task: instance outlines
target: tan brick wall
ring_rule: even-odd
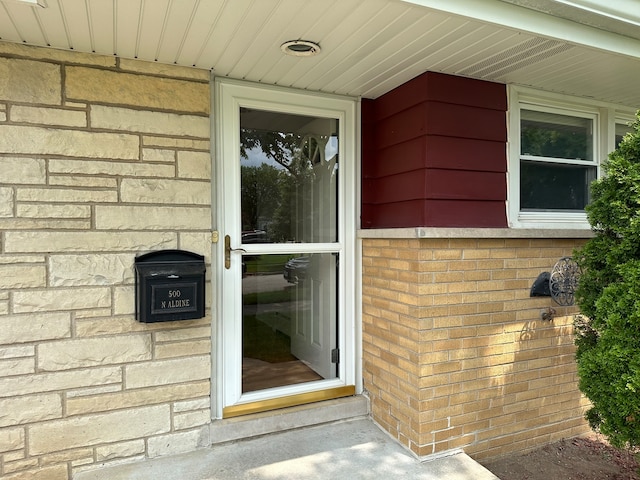
[[[572,323],[575,307],[559,307],[548,297],[529,298],[531,285],[541,272],[550,270],[559,258],[570,255],[581,240],[549,239],[364,239],[363,244],[363,319],[364,385],[370,396],[374,420],[420,457],[460,447],[476,458],[488,458],[526,450],[556,439],[578,435],[588,430],[583,414],[586,402],[577,389]],[[551,307],[556,311],[554,321],[542,321],[541,312]]]
[[[209,443],[211,323],[209,289],[205,319],[144,325],[134,320],[134,256],[159,249],[180,248],[202,254],[210,265],[211,191],[209,99],[209,72],[98,56],[34,48],[0,42],[0,477],[10,480],[36,479],[61,480],[82,469],[190,450]]]

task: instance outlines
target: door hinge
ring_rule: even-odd
[[[337,347],[336,349],[331,350],[331,362],[335,364],[341,363],[340,362],[340,351]]]
[[[212,231],[211,234],[211,243],[218,243],[219,239],[219,232],[217,231]]]

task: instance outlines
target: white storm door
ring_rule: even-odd
[[[355,164],[355,101],[339,97],[318,95],[222,79],[215,82],[217,156],[218,173],[217,194],[220,240],[219,305],[217,372],[218,384],[218,415],[231,406],[355,384],[354,308]]]

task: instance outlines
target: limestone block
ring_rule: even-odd
[[[0,379],[0,398],[37,393],[43,393],[69,389],[119,383],[122,379],[122,372],[120,367],[105,367],[101,368],[86,369],[81,371],[67,371],[51,373],[45,373],[33,375]]]
[[[34,47],[16,43],[0,42],[0,53],[36,59],[50,60],[105,67],[115,67],[116,63],[116,58],[112,55],[108,56],[93,54],[87,54],[44,47]]]
[[[67,398],[66,411],[68,415],[78,415],[102,412],[155,404],[166,403],[192,398],[196,396],[208,395],[210,391],[210,385],[208,381],[201,381],[188,383],[168,385],[159,387],[129,390],[71,398]]]
[[[14,192],[13,188],[5,187],[0,187],[0,217],[12,217],[14,214]]]
[[[69,312],[59,313],[21,314],[11,315],[0,318],[0,344],[13,344],[66,338],[71,336],[71,321]]]
[[[211,398],[207,397],[202,398],[177,402],[174,403],[173,411],[176,413],[199,410],[210,409],[210,399]]]
[[[19,201],[53,202],[76,203],[87,203],[91,202],[114,203],[118,201],[118,196],[116,190],[78,189],[67,189],[35,188],[22,188],[18,190],[16,198]]]
[[[8,474],[20,471],[25,471],[33,469],[38,466],[38,460],[34,458],[24,459],[16,461],[10,462],[5,459],[3,469],[5,474]]]
[[[166,331],[156,332],[156,342],[176,342],[197,339],[210,339],[211,333],[211,329],[209,326],[202,327],[174,329]]]
[[[28,427],[29,451],[32,455],[36,455],[73,448],[119,442],[167,433],[170,429],[170,410],[168,405],[153,406],[79,417],[74,417],[37,424]]]
[[[57,105],[61,105],[61,70],[59,65],[29,60],[4,58],[0,57],[0,99],[16,102],[33,103]]]
[[[18,313],[35,312],[46,312],[109,307],[111,304],[111,296],[110,289],[106,288],[80,288],[76,289],[52,289],[44,291],[18,291],[14,293],[14,312]]]
[[[9,347],[4,347],[0,346],[0,359],[31,357],[35,356],[35,347],[31,346],[21,346],[17,347],[13,346]]]
[[[128,162],[93,161],[79,160],[57,159],[51,159],[49,162],[49,172],[54,173],[94,175],[140,176],[149,177],[175,177],[175,165],[163,165],[147,163]]]
[[[46,268],[42,265],[0,265],[0,289],[14,289],[23,288],[46,287]],[[2,332],[0,332],[0,338],[2,338]]]
[[[86,396],[97,395],[108,393],[112,393],[116,392],[121,391],[121,384],[110,385],[97,387],[92,387],[75,390],[65,391],[67,399]]]
[[[5,183],[14,185],[25,184],[44,184],[46,181],[45,160],[41,159],[30,158],[0,157],[0,183]]]
[[[121,58],[119,66],[121,70],[152,74],[157,75],[161,75],[173,77],[199,80],[208,82],[211,75],[210,71],[191,67],[185,67],[153,62],[144,62],[144,61]]]
[[[167,232],[76,232],[23,231],[25,232],[5,232],[5,253],[66,252],[83,252],[89,250],[94,252],[147,251],[177,247],[177,239],[175,233]]]
[[[3,457],[4,462],[9,462],[25,458],[25,453],[24,449],[19,450],[10,452],[4,454]]]
[[[95,254],[91,255],[51,255],[49,262],[50,286],[78,286],[101,285],[107,286],[111,285],[130,284],[134,283],[134,256],[130,254]]]
[[[28,358],[10,359],[0,359],[0,377],[4,377],[20,375],[31,374],[35,372],[35,362],[33,357],[26,357]]]
[[[100,446],[96,448],[96,459],[98,462],[110,460],[117,458],[124,458],[145,453],[145,445],[144,440],[132,440],[134,441],[121,442],[104,446]]]
[[[18,217],[33,218],[79,218],[88,219],[91,215],[91,207],[87,205],[73,205],[57,204],[53,205],[47,204],[29,204],[18,204],[16,209]]]
[[[129,389],[164,385],[210,379],[211,373],[210,355],[204,355],[193,357],[125,365],[126,388]]]
[[[206,138],[210,138],[210,123],[208,117],[143,110],[139,110],[93,105],[90,112],[91,124],[94,128],[152,134]]]
[[[123,202],[148,203],[174,204],[197,205],[211,205],[211,182],[184,180],[156,179],[130,178],[124,178],[121,183],[121,196]]]
[[[45,456],[39,457],[40,465],[45,466],[47,465],[58,464],[65,462],[82,462],[89,458],[93,461],[93,448],[79,448],[81,449],[76,449],[53,453]]]
[[[113,230],[123,229],[160,230],[203,229],[207,229],[210,224],[211,211],[209,207],[202,208],[194,207],[171,207],[121,206],[109,206],[97,205],[95,209],[95,224],[98,229]]]
[[[25,440],[24,431],[22,428],[9,428],[7,429],[0,429],[0,452],[6,452],[24,448],[24,444]]]
[[[82,109],[86,109],[87,107],[87,103],[83,102],[76,102],[70,101],[65,99],[64,104],[66,106],[71,108]]]
[[[108,70],[68,66],[65,70],[65,87],[66,98],[83,101],[107,104],[129,105],[161,110],[185,111],[205,114],[209,114],[210,98],[210,89],[208,83],[115,72]]]
[[[120,315],[116,316],[110,315],[106,318],[100,318],[84,320],[80,321],[76,320],[76,335],[79,337],[85,337],[101,335],[156,331],[174,327],[174,323],[159,322],[146,324],[138,322],[134,319],[133,310],[134,301],[133,298],[133,287],[126,287],[126,290],[131,292],[131,299],[129,309],[133,311],[127,315]],[[210,324],[211,319],[206,317],[201,319],[179,321],[180,325],[201,325]],[[115,288],[116,292],[119,290],[125,290],[124,286],[122,289]]]
[[[133,286],[129,287],[118,287],[114,288],[113,303],[113,311],[115,315],[135,315],[135,290]],[[126,324],[131,322],[125,321]]]
[[[171,150],[155,148],[143,148],[142,153],[142,157],[143,161],[152,162],[165,162],[170,163],[175,161],[175,151]]]
[[[45,394],[33,396],[25,396],[17,398],[10,398],[0,399],[0,427],[13,426],[22,424],[54,419],[62,417],[62,400],[60,394]]]
[[[66,230],[70,229],[77,230],[88,230],[91,226],[89,219],[69,219],[29,218],[17,218],[5,219],[0,217],[0,230],[8,231],[13,230]]]
[[[199,140],[187,138],[173,138],[154,136],[143,136],[143,146],[170,147],[184,149],[200,150],[208,152],[210,149],[210,142],[207,140]]]
[[[11,112],[11,121],[14,122],[49,125],[76,127],[87,127],[87,114],[83,111],[55,108],[51,108],[24,106],[17,105],[12,107]]]
[[[185,430],[209,424],[211,420],[211,414],[209,409],[189,412],[176,415],[174,415],[174,430]]]
[[[80,466],[94,464],[94,460],[93,455],[91,455],[86,457],[74,460],[71,461],[71,465],[73,469],[74,468]]]
[[[143,361],[151,359],[151,335],[135,335],[67,340],[55,342],[44,343],[38,346],[38,366],[41,371],[65,370],[75,368]]]
[[[208,340],[202,340],[176,343],[162,344],[156,344],[154,350],[155,358],[162,359],[180,357],[197,354],[206,354],[211,352],[211,340],[207,339]]]
[[[179,151],[178,154],[178,176],[182,178],[193,178],[211,180],[211,162],[212,162],[210,154],[207,152]]]
[[[46,259],[41,255],[5,255],[0,257],[0,265],[6,265],[18,263],[44,263]],[[9,298],[2,296],[4,292],[0,291],[0,298]]]
[[[91,158],[137,159],[139,155],[139,140],[137,136],[120,133],[92,132],[74,130],[0,124],[0,137],[4,140],[0,145],[0,153],[17,154],[36,154]]]
[[[45,467],[35,470],[29,470],[9,475],[3,477],[3,480],[68,480],[68,470],[66,464],[60,464]]]
[[[200,447],[204,447],[209,445],[208,436],[208,429],[204,428],[154,437],[148,439],[148,456],[152,458],[160,456],[177,454],[192,451]]]
[[[49,175],[49,185],[63,186],[86,187],[108,188],[117,189],[117,179],[113,178],[90,176],[92,177],[65,176]]]

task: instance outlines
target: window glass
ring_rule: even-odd
[[[520,206],[522,211],[557,210],[583,210],[589,200],[589,185],[596,178],[597,172],[596,167],[592,167],[580,165],[531,161],[521,161]]]
[[[521,114],[521,154],[527,156],[546,157],[568,159],[593,160],[593,119],[522,109]]]
[[[622,140],[624,136],[632,131],[632,126],[631,128],[628,124],[620,123],[616,123],[615,128],[615,147],[617,148]]]

